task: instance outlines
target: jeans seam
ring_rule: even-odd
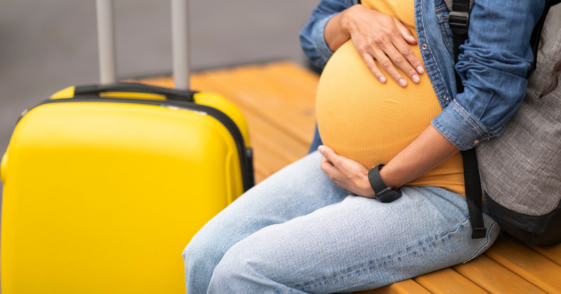
[[[322,285],[323,282],[329,283],[330,280],[326,280],[324,276],[320,278],[318,278],[314,281],[306,283],[302,283],[305,285],[294,285],[293,287],[298,289],[302,291],[308,291],[311,289],[317,288],[317,286]],[[338,280],[342,276],[344,271],[351,272],[347,269],[351,268],[354,271],[362,269],[369,265],[372,260],[371,260],[356,266],[349,266],[344,269],[330,275],[331,280]],[[464,221],[458,224],[456,228],[452,231],[448,232],[440,238],[436,239],[432,242],[428,242],[429,245],[423,246],[416,246],[410,247],[415,250],[429,247],[431,243],[435,243],[444,239],[449,235],[457,232],[462,225],[466,225],[469,221],[469,216]],[[383,261],[378,264],[382,264],[386,262],[393,261],[397,260],[405,256],[412,254],[411,252],[407,252],[407,245],[406,248],[405,253],[388,260]],[[326,281],[320,281],[324,279]]]

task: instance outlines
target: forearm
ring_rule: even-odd
[[[356,29],[356,24],[353,23],[353,21],[359,18],[363,21],[368,21],[364,16],[360,14],[360,10],[367,10],[369,9],[362,5],[355,5],[348,8],[331,18],[328,22],[325,28],[324,36],[327,44],[332,51],[335,51],[346,42],[351,39],[351,29]]]
[[[444,162],[459,152],[460,150],[451,143],[431,125],[410,144],[396,156],[381,170],[380,174],[384,182],[389,186],[400,187],[416,179]]]
[[[343,21],[346,17],[346,15],[350,8],[349,8],[336,15],[329,20],[326,25],[324,34],[325,40],[328,46],[333,52],[336,50],[351,38],[350,32],[343,26]]]
[[[412,181],[441,164],[459,152],[459,150],[443,136],[431,125],[410,144],[389,162],[380,172],[380,176],[386,185],[396,187],[400,187]],[[370,184],[368,177],[369,169],[363,165],[353,160],[337,154],[331,149],[325,146],[319,146],[318,150],[323,156],[321,167],[324,172],[341,188],[355,194],[370,198],[375,198],[374,192]]]

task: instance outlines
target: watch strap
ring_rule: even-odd
[[[368,173],[368,177],[370,184],[376,195],[380,192],[388,188],[388,187],[383,181],[380,175],[380,172],[381,168],[385,165],[381,164],[377,166],[376,166],[369,171]]]

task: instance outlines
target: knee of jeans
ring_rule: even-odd
[[[182,252],[182,256],[184,260],[185,266],[193,265],[197,263],[207,263],[218,262],[221,258],[225,250],[221,248],[220,238],[218,237],[213,238],[212,234],[205,233],[203,230],[194,236],[189,243]]]
[[[239,254],[239,252],[234,252],[228,251],[223,257],[215,268],[212,275],[211,284],[211,288],[221,285],[228,285],[237,284],[246,277],[246,278],[252,273],[256,273],[255,269],[252,269],[252,265],[256,260],[251,261],[245,254]]]

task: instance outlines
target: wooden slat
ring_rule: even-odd
[[[551,260],[552,261],[561,266],[561,244],[557,245],[549,246],[539,246],[528,244],[532,249]]]
[[[244,81],[251,81],[244,85],[247,87],[251,87],[257,98],[268,97],[268,99],[278,107],[285,107],[290,110],[291,113],[306,121],[307,125],[311,125],[313,130],[313,125],[315,122],[315,105],[314,101],[315,95],[310,97],[297,89],[293,89],[284,84],[280,83],[279,80],[264,74],[258,69],[250,69],[238,72],[238,78]],[[269,117],[271,109],[260,109],[260,111],[265,117]],[[285,97],[280,104],[278,100],[279,97]]]
[[[293,88],[298,90],[312,98],[315,98],[315,95],[319,81],[319,77],[318,75],[303,68],[299,65],[292,62],[280,62],[267,67],[266,74],[274,77],[281,82]]]
[[[547,294],[545,292],[534,285],[485,256],[479,256],[479,257],[465,264],[457,265],[453,269],[471,281],[490,293],[495,293],[499,294],[506,293],[512,294],[523,293],[540,293]]]
[[[319,76],[318,75],[307,70],[302,69],[300,66],[290,62],[285,62],[266,67],[263,74],[268,77],[277,80],[288,88],[302,95],[303,98],[303,102],[314,104],[319,80]]]
[[[507,235],[502,238],[499,238],[491,248],[485,253],[487,256],[503,266],[519,275],[536,286],[549,293],[561,293],[561,267],[545,257]]]
[[[430,273],[416,278],[413,280],[415,281],[432,293],[441,294],[447,293],[468,294],[488,293],[487,292],[461,275],[449,268]]]
[[[431,293],[417,283],[411,279],[403,281],[394,283],[390,285],[376,289],[358,292],[354,292],[354,294],[429,294]]]

